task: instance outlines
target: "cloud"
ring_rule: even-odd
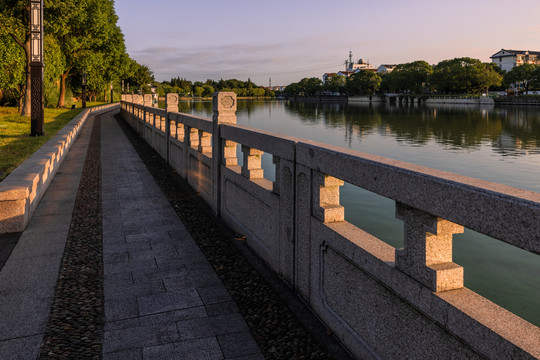
[[[259,44],[252,44],[238,43],[213,46],[154,46],[130,51],[130,53],[137,61],[150,67],[158,81],[168,80],[172,77],[185,77],[191,80],[198,80],[226,78],[234,77],[244,79],[250,78],[265,84],[269,77],[279,74],[301,73],[304,69],[311,69],[319,67],[323,69],[325,65],[338,65],[340,61],[334,61],[335,55],[327,55],[329,59],[319,58],[314,54],[307,53],[314,47],[314,43],[325,41],[324,39],[300,39],[291,41],[287,43]],[[317,71],[317,77],[326,71]],[[316,47],[321,49],[320,42]]]

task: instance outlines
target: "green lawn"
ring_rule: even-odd
[[[12,107],[0,107],[0,181],[3,179],[26,159],[36,151],[78,114],[82,111],[80,103],[77,103],[77,109],[45,109],[44,119],[45,117],[45,135],[38,137],[30,137],[30,118],[21,116],[17,114],[17,109]],[[87,106],[96,106],[104,103],[87,103]]]

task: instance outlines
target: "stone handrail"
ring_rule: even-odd
[[[122,101],[122,115],[202,196],[231,228],[246,236],[247,244],[295,289],[353,354],[363,358],[443,358],[451,356],[459,358],[527,358],[540,357],[540,329],[473,292],[463,287],[463,268],[452,261],[452,236],[467,227],[534,253],[540,253],[540,194],[333,146],[236,125],[236,96],[232,93],[215,93],[214,98],[214,113],[212,121],[189,115],[177,113],[177,100],[167,98],[166,130],[149,125],[144,118],[147,108],[135,113],[136,105]],[[339,188],[345,181],[393,200],[396,204],[396,216],[405,222],[404,249],[396,249],[344,220],[344,208],[340,205]],[[267,179],[261,165],[262,153],[271,154],[275,165],[275,181]],[[238,166],[238,148],[241,144],[243,164]]]
[[[0,183],[0,233],[15,232],[23,231],[26,227],[53,178],[90,114],[95,114],[119,106],[119,103],[98,106],[87,109],[79,114],[45,144],[19,166]]]

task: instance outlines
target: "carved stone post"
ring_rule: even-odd
[[[171,121],[169,113],[174,112],[178,112],[178,103],[179,99],[178,94],[172,93],[166,94],[166,107],[165,126],[166,138],[167,146],[166,144],[167,149],[167,153],[166,157],[167,163],[169,163],[170,153],[170,145],[171,125]],[[175,123],[175,136],[176,134],[176,121]]]
[[[417,280],[435,292],[458,289],[463,287],[463,268],[452,262],[452,240],[453,234],[463,233],[464,228],[459,225],[400,203],[396,203],[396,217],[404,221],[405,238],[404,249],[396,249],[396,267]]]
[[[151,107],[152,105],[152,95],[150,94],[144,94],[143,97],[143,102],[144,106]]]
[[[340,205],[340,200],[339,187],[345,183],[341,180],[315,171],[312,172],[313,191],[313,216],[325,223],[337,222],[344,221],[344,207]]]
[[[220,128],[220,124],[236,124],[236,117],[237,101],[235,92],[216,92],[213,96],[213,117],[212,152],[212,159],[213,163],[212,172],[212,209],[215,214],[220,216],[221,188],[221,169],[224,150],[230,156],[231,148],[231,144],[221,139]],[[223,145],[226,145],[225,150]]]
[[[261,157],[263,153],[262,151],[255,149],[242,145],[243,158],[242,175],[249,179],[259,179],[263,178],[264,173],[261,164],[262,160]]]

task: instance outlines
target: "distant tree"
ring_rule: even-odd
[[[205,84],[202,86],[204,90],[202,94],[203,97],[211,97],[214,93],[215,92],[214,87],[210,85]]]
[[[195,86],[193,92],[196,97],[202,97],[203,94],[205,89],[201,86]]]
[[[504,79],[505,83],[510,84],[523,84],[525,89],[527,95],[528,93],[530,84],[535,82],[535,71],[540,67],[539,65],[531,64],[526,63],[522,65],[515,67],[505,74]]]
[[[487,91],[491,86],[497,86],[501,84],[502,80],[502,76],[494,69],[492,65],[483,63],[479,60],[465,57],[442,61],[435,66],[432,73],[429,77],[429,82],[439,93],[465,93],[470,94],[479,93],[483,91]]]
[[[380,87],[381,83],[381,79],[380,75],[375,72],[368,70],[362,70],[355,73],[346,79],[346,84],[345,86],[349,94],[364,95],[370,95],[378,91]]]
[[[341,75],[334,75],[332,76],[328,76],[323,86],[323,89],[334,93],[337,92],[345,92],[346,77]]]
[[[433,71],[433,69],[427,62],[420,60],[409,63],[400,64],[391,72],[384,75],[381,86],[383,88],[387,91],[396,92],[403,92],[422,93],[429,76]]]
[[[303,90],[305,96],[312,96],[316,94],[320,91],[322,90],[322,81],[318,78],[313,77],[311,78],[306,78],[302,79],[299,83],[299,88]]]
[[[529,86],[536,89],[540,89],[540,66],[536,66],[538,67],[533,71],[530,82]]]

